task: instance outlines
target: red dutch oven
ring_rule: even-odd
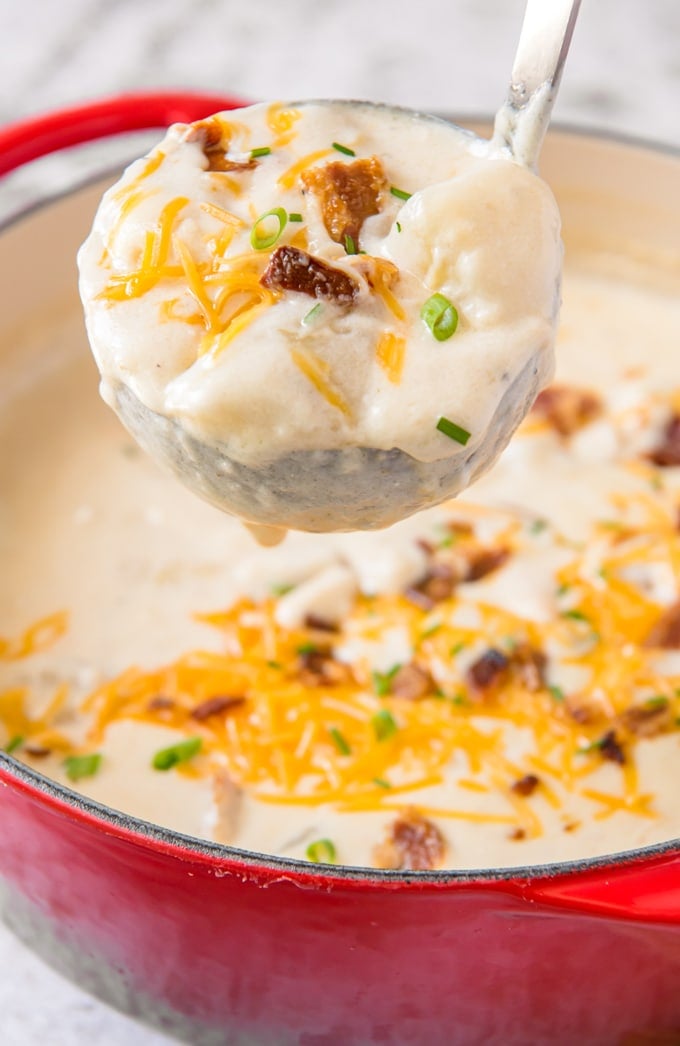
[[[680,1043],[680,841],[576,863],[496,871],[403,873],[350,868],[317,869],[309,864],[249,853],[179,835],[103,807],[49,781],[4,753],[0,755],[0,900],[5,923],[50,963],[104,1000],[197,1046],[418,1046],[619,1044]],[[542,171],[554,187],[564,216],[566,240],[601,236],[614,246],[624,227],[628,244],[665,249],[680,244],[680,157],[644,146],[569,132],[553,132],[547,143]],[[122,97],[26,121],[0,131],[0,174],[58,149],[109,135],[196,119],[242,103],[215,95],[157,94]],[[67,204],[63,199],[6,225],[0,240],[22,235],[22,225]],[[89,223],[100,188],[84,197],[81,238]],[[73,270],[72,244],[64,238],[64,266]],[[66,202],[78,209],[81,187]]]

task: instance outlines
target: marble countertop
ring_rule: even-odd
[[[503,98],[524,5],[522,0],[420,0],[412,11],[398,0],[253,0],[244,5],[228,0],[165,0],[161,5],[129,0],[34,0],[0,5],[0,38],[3,42],[0,101],[0,125],[36,113],[122,91],[156,88],[187,88],[229,93],[249,99],[324,97],[350,97],[384,101],[430,111],[470,114],[492,113]],[[680,4],[675,0],[585,0],[554,116],[559,121],[680,145]],[[6,1046],[163,1046],[168,1040],[107,1009],[48,969],[0,926],[0,1041]],[[30,170],[0,185],[0,209],[11,210],[37,193],[40,177]],[[58,161],[54,182],[68,181],[79,161],[67,155]],[[99,146],[94,159],[101,164],[116,153],[113,144]]]

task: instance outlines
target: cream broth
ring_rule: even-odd
[[[501,155],[490,154],[487,143],[444,122],[378,106],[310,102],[295,108],[262,104],[190,125],[175,125],[149,157],[135,163],[103,198],[90,235],[79,254],[80,282],[90,340],[102,377],[102,393],[137,435],[129,395],[146,410],[149,425],[163,418],[177,443],[178,474],[201,490],[199,479],[182,468],[195,440],[236,464],[257,469],[301,452],[356,450],[400,451],[419,462],[461,461],[456,492],[491,463],[552,371],[561,263],[559,216],[550,190],[534,173]],[[382,522],[358,509],[357,527],[340,527],[320,508],[303,519],[302,530],[368,529]],[[246,519],[286,523],[254,498],[239,509]],[[167,457],[168,437],[138,436],[153,455]],[[504,416],[502,439],[487,435],[499,413]],[[422,488],[420,506],[437,500]],[[288,500],[301,497],[292,484]],[[276,478],[277,491],[290,478]],[[209,470],[200,459],[194,471]],[[404,502],[401,516],[414,510]]]
[[[235,522],[191,496],[140,453],[95,396],[96,376],[84,353],[78,316],[62,320],[57,341],[80,350],[54,357],[54,329],[28,336],[18,355],[35,377],[30,385],[7,382],[1,422],[3,445],[22,449],[0,461],[3,502],[0,554],[6,595],[0,613],[0,740],[33,767],[111,806],[187,833],[266,853],[332,859],[318,841],[331,841],[333,860],[354,865],[394,864],[394,823],[416,809],[437,834],[431,865],[460,868],[501,867],[578,858],[628,849],[680,836],[680,654],[671,629],[658,638],[678,599],[680,472],[666,443],[680,404],[677,364],[680,303],[643,272],[622,279],[605,258],[576,258],[566,270],[556,387],[585,389],[591,398],[573,403],[541,401],[496,467],[463,498],[381,532],[361,535],[290,535],[278,549],[261,550]],[[192,700],[245,698],[211,717],[178,720],[166,702],[172,673],[144,683],[148,712],[130,703],[130,681],[186,655],[175,675],[208,654],[239,664],[250,636],[269,660],[242,690],[197,691]],[[159,750],[199,736],[202,749],[165,773],[151,766]],[[96,753],[97,771],[69,783],[66,759]],[[282,694],[276,660],[292,650],[288,690],[268,704],[263,681]],[[258,766],[243,760],[253,736]],[[66,702],[40,719],[55,694]],[[43,627],[27,642],[26,629],[43,619]],[[217,614],[210,624],[196,620],[196,612]],[[422,675],[397,673],[417,662]],[[317,658],[327,642],[333,658]]]

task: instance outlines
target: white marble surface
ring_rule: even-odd
[[[229,0],[77,0],[5,0],[0,5],[0,123],[123,90],[170,87],[227,92],[249,98],[360,97],[429,110],[473,114],[490,113],[502,101],[523,8],[523,0],[420,0],[412,6],[397,0],[254,0],[242,4]],[[559,121],[649,138],[680,147],[680,0],[585,0],[554,117]],[[108,1010],[46,968],[5,930],[0,927],[0,1044],[11,1046],[160,1046],[169,1041]],[[31,171],[0,185],[0,210],[37,195],[45,175]],[[69,156],[55,165],[53,187],[82,168],[82,161]],[[88,163],[100,164],[117,151],[111,144],[88,154]]]

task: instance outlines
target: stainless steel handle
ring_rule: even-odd
[[[527,0],[526,8],[506,102],[497,114],[492,142],[492,147],[510,154],[518,162],[532,168],[536,165],[550,117],[580,6],[581,0]]]

